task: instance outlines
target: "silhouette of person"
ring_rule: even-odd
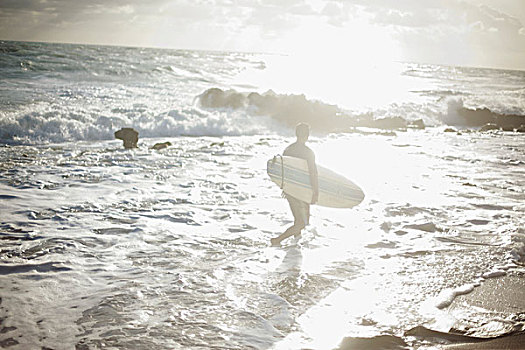
[[[288,202],[294,218],[294,224],[279,236],[271,239],[271,245],[279,245],[281,241],[293,235],[299,237],[303,228],[309,223],[310,211],[310,204],[314,204],[317,202],[319,193],[318,186],[318,178],[317,167],[315,163],[315,154],[306,144],[310,131],[309,124],[301,123],[296,126],[296,134],[297,140],[286,148],[283,153],[284,156],[290,156],[304,159],[307,161],[310,178],[310,182],[313,190],[312,198],[310,203],[305,202],[287,194],[284,195]]]

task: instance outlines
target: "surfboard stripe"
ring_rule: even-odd
[[[306,160],[287,156],[277,156],[267,162],[267,171],[272,181],[282,188],[284,192],[302,200],[307,201],[311,198],[312,192],[309,173]],[[326,206],[339,207],[351,207],[360,203],[364,197],[362,190],[352,182],[341,175],[323,167],[318,165],[319,181],[319,200],[318,204]]]
[[[330,181],[324,177],[319,177],[319,191],[325,191],[334,195],[338,195],[350,198],[360,198],[362,195],[362,191],[351,187],[350,185],[342,183],[335,183]],[[293,183],[305,188],[311,188],[309,173],[305,171],[285,165],[284,168],[284,172],[286,175],[285,183]],[[269,166],[268,171],[269,175],[280,182],[282,175],[282,168],[279,161],[278,161],[276,166]]]

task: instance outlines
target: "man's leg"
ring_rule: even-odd
[[[294,217],[294,225],[288,228],[284,233],[277,237],[271,239],[272,245],[279,245],[281,241],[293,235],[299,237],[303,228],[305,227],[308,222],[309,214],[309,205],[298,200],[292,197],[287,196],[286,198],[289,203],[290,208]]]
[[[271,241],[272,245],[278,245],[282,242],[281,241],[293,235],[297,236],[296,237],[300,236],[301,232],[301,231],[304,227],[304,225],[297,225],[295,224],[290,227],[283,233],[279,236],[275,238],[272,238]]]
[[[296,220],[295,225],[299,224],[301,226],[298,231],[298,232],[294,233],[294,236],[297,238],[301,236],[302,230],[304,228],[309,224],[310,210],[310,206],[309,204],[304,202],[300,202],[300,206],[299,215],[298,215],[300,218],[298,224]]]

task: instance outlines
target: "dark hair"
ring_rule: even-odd
[[[304,123],[298,123],[296,127],[296,135],[298,138],[301,137],[308,137],[310,132],[310,127],[308,124]]]

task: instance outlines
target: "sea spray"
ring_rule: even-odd
[[[351,91],[364,93],[359,80],[341,81],[346,75],[329,79],[330,85],[322,87],[323,94],[304,93],[312,90],[306,85],[303,89],[287,90],[282,79],[273,79],[274,86],[259,85],[250,73],[265,74],[274,71],[272,56],[263,54],[191,51],[64,44],[31,43],[0,41],[1,72],[4,78],[0,83],[0,141],[4,143],[34,143],[91,140],[110,140],[114,132],[123,127],[132,127],[145,137],[232,135],[263,133],[281,134],[283,129],[293,127],[298,120],[307,120],[321,132],[345,132],[354,127],[404,128],[419,120],[419,125],[438,126],[442,124],[479,126],[501,116],[514,116],[509,124],[517,126],[525,113],[522,97],[524,74],[518,71],[479,70],[487,81],[498,82],[496,92],[491,84],[480,85],[476,70],[452,67],[397,63],[389,71],[373,69],[369,75],[397,76],[390,89],[370,90],[366,105]],[[204,99],[214,91],[228,92],[229,101]],[[287,65],[293,65],[293,58],[281,57]],[[193,102],[197,99],[203,108],[197,108]],[[367,71],[363,70],[358,77],[366,77]],[[393,92],[402,91],[401,97]],[[330,98],[330,92],[338,97]]]

